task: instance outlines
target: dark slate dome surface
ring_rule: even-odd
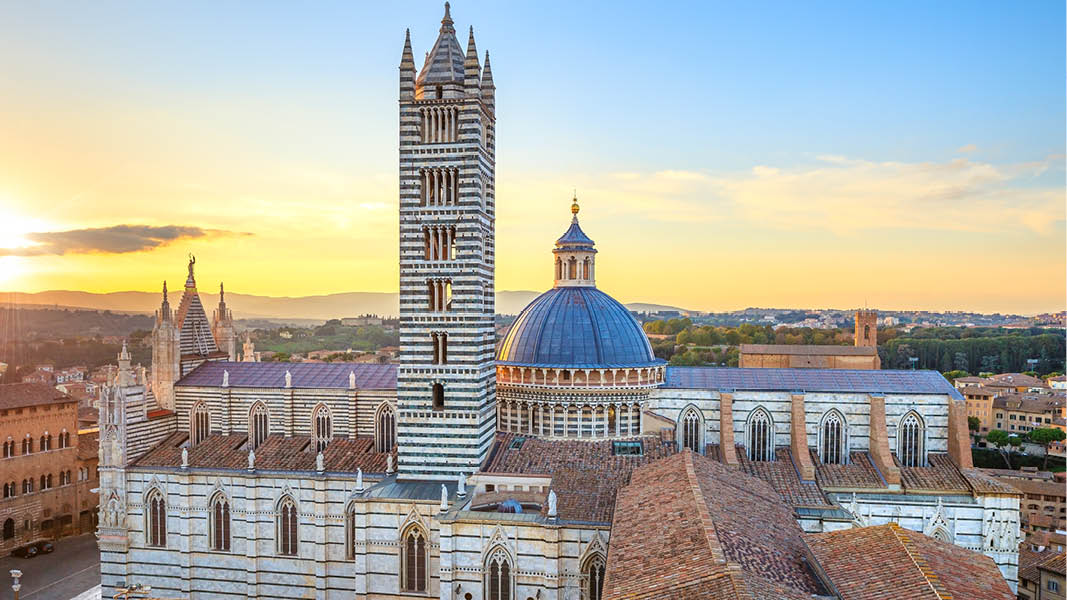
[[[641,367],[665,364],[655,357],[648,339],[638,323],[623,305],[594,287],[557,287],[539,296],[522,311],[510,329],[499,350],[497,359],[502,364],[583,368],[612,367]]]

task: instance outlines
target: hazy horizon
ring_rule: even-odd
[[[572,192],[577,189],[583,229],[598,243],[597,285],[617,298],[718,312],[754,306],[915,307],[908,310],[1033,314],[1063,310],[1067,287],[1065,42],[1063,3],[1013,4],[773,5],[669,5],[553,3],[520,4],[462,0],[451,4],[462,44],[472,24],[480,52],[490,51],[497,92],[497,288],[539,291],[552,286],[551,245],[567,227]],[[20,290],[157,291],[165,278],[179,291],[188,253],[196,254],[199,287],[293,298],[362,289],[394,292],[397,285],[397,74],[406,27],[419,59],[436,40],[443,2],[280,4],[142,4],[106,1],[92,4],[10,3],[0,9],[0,172],[0,288]]]

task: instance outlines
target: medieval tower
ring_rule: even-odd
[[[494,191],[495,146],[494,87],[487,53],[481,67],[471,27],[465,54],[459,45],[447,2],[438,37],[417,74],[408,33],[405,40],[399,78],[400,142],[400,361],[397,384],[399,477],[407,479],[455,479],[458,475],[475,473],[486,457],[495,432],[494,307]]]
[[[874,310],[862,309],[855,312],[855,320],[854,343],[856,347],[877,347],[877,325],[878,313]]]

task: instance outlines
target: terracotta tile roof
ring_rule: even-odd
[[[973,491],[977,493],[988,494],[1001,494],[1020,495],[1019,490],[1008,483],[988,475],[978,468],[971,468],[969,469],[959,469],[960,473],[966,480]]]
[[[610,539],[604,599],[705,598],[801,599],[827,593],[804,562],[805,550],[802,532],[790,509],[781,503],[776,491],[767,483],[687,450],[682,453],[636,469],[629,484],[620,490]]]
[[[882,600],[890,598],[898,600],[942,599],[1011,600],[1014,596],[993,560],[979,553],[952,545],[890,523],[885,525],[806,535],[813,555],[844,600]]]
[[[1014,386],[1039,387],[1047,387],[1046,382],[1042,379],[1021,373],[1008,373],[1004,374],[993,375],[990,379],[990,383],[995,383],[1006,384]]]
[[[867,452],[850,452],[850,464],[843,465],[821,464],[817,453],[813,448],[811,451],[812,461],[816,466],[816,478],[821,488],[837,488],[858,489],[871,488],[884,489],[888,486],[873,464]]]
[[[1052,556],[1047,557],[1037,565],[1038,569],[1052,572],[1062,576],[1067,575],[1066,570],[1067,572],[1067,553],[1060,552]]]
[[[801,506],[827,506],[831,505],[821,492],[816,482],[805,482],[801,480],[794,465],[790,448],[777,448],[775,454],[776,461],[750,461],[747,457],[743,446],[737,446],[737,454],[741,469],[748,474],[759,478],[767,482],[781,495],[782,499],[792,507]]]
[[[147,411],[146,416],[149,420],[151,420],[169,416],[176,414],[175,411],[159,408],[161,409],[156,409]]]
[[[78,421],[94,423],[98,421],[99,417],[99,411],[96,409],[88,407],[78,407]]]
[[[70,396],[59,391],[47,383],[12,383],[8,384],[0,384],[0,410],[72,402],[74,401]]]
[[[947,454],[932,453],[928,454],[928,467],[903,467],[894,455],[894,461],[900,469],[902,478],[902,484],[905,489],[911,491],[928,491],[970,493],[970,487],[958,468],[952,462]]]
[[[293,436],[271,435],[255,452],[255,466],[257,470],[277,470],[314,471],[316,455],[312,438],[308,436]],[[374,438],[367,436],[353,439],[335,438],[329,443],[323,453],[325,470],[333,472],[355,472],[359,467],[366,473],[384,473],[387,466],[387,453],[374,452]],[[189,468],[246,469],[248,462],[247,435],[241,434],[226,435],[212,434],[199,444],[189,448]],[[166,438],[135,461],[132,465],[143,467],[181,467],[181,448],[188,440],[188,433],[175,433]]]
[[[1045,570],[1064,575],[1067,556],[1064,552],[1057,552],[1052,550],[1036,551],[1032,550],[1026,543],[1020,546],[1019,555],[1018,577],[1020,582],[1028,581],[1036,584],[1040,582],[1040,570]]]
[[[564,520],[586,521],[607,523],[611,521],[615,505],[615,498],[618,488],[628,483],[633,468],[675,453],[675,443],[655,436],[645,436],[630,439],[642,442],[643,450],[642,456],[614,456],[612,441],[552,440],[529,438],[509,433],[499,433],[484,472],[490,473],[538,474],[552,477],[551,487],[557,493],[559,517]],[[523,437],[522,446],[512,449],[512,441]]]
[[[1016,478],[1002,477],[997,480],[1007,484],[1023,493],[1056,496],[1060,497],[1061,503],[1067,495],[1067,490],[1063,484],[1055,481],[1040,481]]]

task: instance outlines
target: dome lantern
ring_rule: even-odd
[[[570,226],[563,236],[558,239],[553,250],[554,258],[554,287],[595,287],[595,244],[580,228],[578,220],[579,205],[575,194],[571,204],[572,220]]]

